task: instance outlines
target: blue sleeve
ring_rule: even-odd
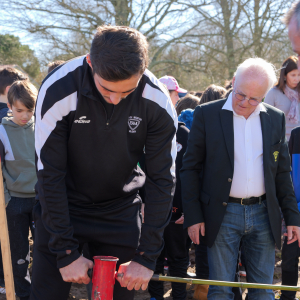
[[[0,123],[2,123],[2,118],[7,116],[7,112],[10,110],[7,108],[3,108],[1,109],[0,110]]]
[[[295,195],[297,200],[299,212],[300,210],[300,154],[292,154],[292,177],[294,188]]]

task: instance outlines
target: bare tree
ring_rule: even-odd
[[[43,54],[47,60],[55,58],[68,59],[88,52],[93,34],[98,26],[104,24],[114,24],[131,26],[141,31],[149,40],[151,61],[149,68],[159,77],[167,74],[175,76],[187,89],[203,89],[207,83],[215,83],[222,84],[224,80],[232,78],[238,64],[248,57],[257,56],[267,59],[279,66],[284,59],[291,52],[285,29],[281,21],[283,14],[290,6],[293,0],[92,0],[88,1],[68,0],[1,0],[0,7],[3,12],[0,25],[5,26],[11,30],[23,31],[40,43],[39,52]]]
[[[158,76],[162,76],[168,72],[177,78],[187,89],[203,89],[210,83],[214,83],[222,85],[226,79],[231,79],[233,76],[238,64],[242,62],[245,58],[256,56],[264,58],[275,64],[278,68],[286,57],[292,53],[285,28],[281,21],[283,15],[287,10],[293,0],[214,0],[204,5],[195,5],[192,0],[188,6],[194,10],[197,18],[201,20],[200,26],[198,26],[186,34],[174,45],[166,51],[162,52],[158,65],[152,65],[153,70]]]
[[[201,21],[193,19],[193,9],[187,6],[188,3],[179,3],[174,0],[95,0],[88,1],[61,0],[1,0],[0,7],[5,14],[4,20],[10,20],[9,24],[10,28],[17,30],[22,30],[29,33],[44,44],[46,54],[51,49],[51,54],[55,56],[62,55],[65,57],[72,57],[88,53],[93,34],[98,26],[104,24],[113,24],[131,26],[141,31],[153,45],[152,60],[152,66],[159,63],[158,59],[163,51],[197,27]],[[198,6],[205,5],[205,1],[201,0],[193,0]],[[188,25],[185,20],[189,19]]]
[[[205,19],[205,27],[201,26],[201,33],[209,31],[211,35],[206,38],[200,37],[193,43],[202,49],[200,56],[206,56],[206,61],[215,62],[221,69],[226,71],[228,78],[232,77],[238,64],[247,57],[252,56],[259,56],[267,59],[271,58],[279,62],[282,58],[280,51],[272,51],[272,48],[289,48],[289,44],[286,40],[286,34],[284,26],[281,22],[284,13],[290,7],[293,0],[216,0],[211,2],[214,8],[199,7],[193,4],[189,7],[193,7],[200,17]]]

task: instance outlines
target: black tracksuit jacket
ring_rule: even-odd
[[[49,243],[50,250],[57,255],[58,268],[66,266],[79,257],[78,242],[73,236],[73,229],[69,216],[74,210],[95,216],[96,211],[110,210],[126,201],[136,199],[139,190],[145,183],[146,199],[145,222],[142,227],[140,242],[134,260],[151,269],[155,269],[155,261],[163,246],[162,237],[164,228],[169,222],[175,183],[176,136],[177,116],[167,92],[162,85],[150,71],[146,70],[142,77],[136,90],[115,106],[109,120],[104,106],[99,99],[99,93],[95,89],[91,72],[84,55],[68,62],[57,68],[46,77],[41,86],[36,107],[36,161],[38,180],[36,187],[37,197],[41,204],[43,224],[51,236]],[[147,178],[137,164],[145,146],[146,154]],[[65,254],[68,249],[72,251],[70,255]]]
[[[176,221],[181,217],[183,213],[182,202],[181,189],[180,170],[182,168],[182,164],[183,156],[186,150],[188,138],[189,130],[185,125],[185,123],[178,121],[178,129],[176,135],[177,156],[175,161],[176,167],[176,188],[173,200],[173,205],[171,221]],[[147,174],[147,170],[145,164],[145,155],[143,155],[139,162],[141,167],[143,171]],[[145,188],[143,187],[140,191],[140,195],[144,203],[145,201]]]

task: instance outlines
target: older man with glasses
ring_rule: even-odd
[[[290,175],[290,159],[285,137],[285,118],[284,113],[263,102],[263,98],[276,81],[274,66],[259,58],[251,58],[242,63],[237,69],[233,82],[233,92],[225,99],[198,106],[195,111],[193,124],[190,132],[187,150],[183,160],[183,167],[181,171],[183,207],[185,215],[185,225],[193,242],[199,245],[199,232],[205,237],[208,247],[209,276],[211,280],[234,281],[235,271],[240,242],[244,247],[248,282],[272,284],[275,256],[275,244],[281,248],[281,220],[280,207],[287,225],[289,243],[296,241],[300,242],[300,217]],[[207,299],[235,299],[231,287],[210,286]],[[274,294],[271,290],[253,289],[249,291],[249,299],[262,300],[274,299]],[[200,171],[203,175],[199,181]]]

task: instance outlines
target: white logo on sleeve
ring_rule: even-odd
[[[74,121],[74,123],[90,123],[90,120],[85,120],[86,118],[86,116],[83,116],[81,117],[77,120]]]
[[[183,147],[180,143],[176,142],[177,146],[177,152],[180,152],[181,151]]]
[[[141,118],[134,116],[130,116],[128,120],[128,125],[130,129],[129,132],[132,133],[136,133],[136,130],[140,124],[140,123],[142,120]]]

